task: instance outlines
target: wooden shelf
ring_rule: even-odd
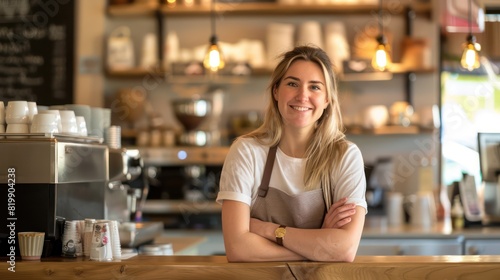
[[[179,214],[192,213],[196,214],[203,213],[220,213],[221,209],[221,205],[213,201],[199,201],[177,200],[147,200],[145,204],[143,209],[143,213],[148,214]]]
[[[149,3],[136,3],[130,4],[112,5],[108,6],[107,13],[111,16],[129,17],[134,16],[153,16],[160,7],[159,3],[150,1]]]
[[[324,14],[328,15],[333,14],[366,14],[378,10],[378,5],[360,4],[329,4],[321,5],[317,4],[307,5],[302,4],[286,5],[275,3],[246,3],[236,2],[234,3],[216,3],[216,9],[217,13],[224,13],[224,15],[242,15],[253,16],[272,15],[276,16],[281,15],[315,15]],[[179,5],[172,7],[166,5],[133,3],[135,4],[108,6],[108,14],[112,16],[144,16],[153,15],[156,11],[160,10],[163,15],[172,16],[205,16],[210,14],[210,6],[198,5],[190,7]],[[417,14],[421,14],[426,16],[430,16],[432,6],[431,3],[413,3],[411,6]],[[392,5],[386,5],[385,9],[397,14],[403,14],[405,6],[395,7]]]
[[[159,68],[147,68],[138,67],[134,68],[121,70],[106,69],[106,74],[108,77],[121,78],[141,78],[150,75],[163,77],[167,73]]]
[[[270,77],[272,73],[272,70],[265,68],[258,68],[252,69],[251,75],[237,76],[239,75],[220,75],[216,76],[200,75],[172,75],[163,70],[159,69],[132,68],[134,69],[122,70],[106,70],[107,77],[114,78],[135,78],[139,79],[148,76],[163,77],[168,83],[177,84],[197,84],[201,83],[224,84],[243,84],[247,82],[252,78],[265,77]],[[382,72],[372,72],[344,73],[339,75],[339,81],[349,82],[362,81],[380,81],[391,80],[394,75],[410,73],[433,73],[437,70],[433,68],[417,69],[409,69],[398,67],[392,71]]]
[[[367,129],[359,126],[353,127],[348,127],[346,133],[346,134],[351,135],[411,135],[424,134],[428,134],[435,133],[436,129],[422,127],[414,125],[408,127],[392,125],[387,125],[389,126],[384,126],[376,128],[371,129]]]

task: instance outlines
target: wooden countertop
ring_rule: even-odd
[[[109,262],[100,262],[84,260],[80,258],[75,259],[63,258],[46,258],[41,261],[28,261],[16,260],[14,273],[8,270],[9,264],[3,256],[0,268],[0,279],[127,279],[236,279],[240,280],[249,279],[343,279],[451,279],[491,279],[497,280],[500,274],[500,256],[358,256],[353,263],[297,262],[228,263],[225,256],[143,256],[139,255],[126,260]]]
[[[186,250],[188,250],[192,247],[197,245],[207,240],[205,239],[207,238],[197,237],[188,237],[190,236],[182,237],[175,237],[159,236],[154,239],[154,244],[164,244],[171,243],[173,248],[174,254],[179,254]]]
[[[443,221],[437,222],[433,225],[428,227],[416,226],[409,224],[403,224],[399,226],[389,226],[386,217],[380,216],[382,217],[366,217],[362,238],[386,238],[390,239],[397,238],[440,238],[444,239],[449,238],[455,238],[459,236],[466,238],[480,238],[484,239],[491,238],[500,238],[500,227],[496,226],[489,227],[485,226],[470,227],[457,230],[452,228],[451,222],[450,218]]]

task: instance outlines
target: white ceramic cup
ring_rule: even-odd
[[[78,134],[78,127],[75,114],[74,111],[70,110],[61,110],[59,111],[61,118],[62,129],[61,133],[70,134]]]
[[[66,104],[65,106],[67,110],[72,110],[74,111],[76,116],[83,116],[85,120],[87,131],[90,131],[91,127],[91,110],[90,106],[86,105],[74,104]]]
[[[28,102],[26,101],[9,101],[7,107],[5,111],[5,120],[7,124],[29,124],[29,111]]]
[[[38,114],[38,108],[36,102],[28,102],[28,107],[29,113],[28,111],[29,120],[30,124],[32,122],[33,118],[34,115]]]
[[[34,115],[33,120],[31,126],[31,133],[58,133],[59,131],[58,126],[57,115],[55,114],[44,113],[40,114]]]
[[[30,125],[22,123],[24,124],[8,124],[7,126],[6,133],[29,133],[29,126]]]
[[[96,107],[92,107],[91,110],[91,130],[87,132],[91,135],[95,136],[100,137],[102,138],[104,133],[104,122],[105,124],[103,113],[104,115],[104,111],[103,108]]]
[[[6,124],[5,123],[5,107],[3,101],[0,101],[0,125]]]
[[[61,118],[59,110],[52,110],[48,109],[50,110],[43,110],[39,111],[39,114],[55,114],[56,116],[57,124],[58,128],[58,132],[61,132],[62,130],[62,125]]]
[[[40,260],[43,251],[45,232],[18,232],[19,248],[22,260]]]
[[[82,116],[76,116],[76,120],[78,129],[78,134],[81,136],[86,136],[88,135],[86,122],[84,117]]]

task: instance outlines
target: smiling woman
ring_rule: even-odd
[[[323,50],[315,47],[299,46],[283,55],[273,74],[268,91],[269,103],[263,124],[254,131],[240,137],[231,146],[222,171],[217,201],[222,204],[222,215],[223,231],[226,254],[229,261],[268,261],[291,260],[352,261],[356,254],[362,232],[366,210],[365,192],[366,186],[362,156],[357,146],[345,140],[338,101],[336,81],[330,60]]]

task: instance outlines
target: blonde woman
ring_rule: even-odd
[[[322,49],[308,46],[300,46],[284,54],[274,71],[268,91],[269,101],[263,124],[256,130],[235,140],[232,145],[224,163],[217,200],[222,206],[222,225],[226,254],[229,262],[278,261],[306,260],[350,262],[354,260],[362,233],[367,207],[365,196],[366,183],[362,156],[357,146],[344,138],[336,81],[331,62],[327,55]]]

